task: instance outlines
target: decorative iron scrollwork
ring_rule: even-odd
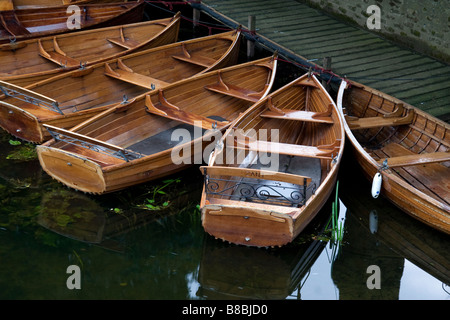
[[[213,178],[207,175],[205,178],[205,192],[209,195],[228,196],[230,200],[237,200],[263,203],[297,207],[304,205],[307,199],[307,194],[310,193],[314,194],[316,189],[316,184],[313,183],[308,186],[304,182],[304,185],[298,185],[279,182],[247,178],[238,180]]]

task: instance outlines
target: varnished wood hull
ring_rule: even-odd
[[[0,3],[0,11],[7,10],[20,9],[43,8],[62,5],[78,5],[92,3],[109,3],[124,2],[128,2],[121,0],[40,0],[42,1],[34,0],[7,0]]]
[[[11,134],[19,138],[30,142],[41,143],[49,139],[50,135],[42,124],[48,124],[64,128],[71,128],[111,107],[122,103],[125,95],[130,100],[151,90],[156,90],[174,82],[203,73],[235,64],[238,57],[241,31],[231,31],[215,35],[183,41],[152,49],[131,54],[119,59],[112,60],[89,67],[84,70],[76,70],[30,85],[26,89],[54,100],[58,103],[60,113],[19,100],[13,97],[4,97],[0,102],[0,126]],[[190,59],[183,60],[186,52],[190,52]],[[201,65],[194,58],[202,57]]]
[[[389,120],[394,121],[394,125],[387,124],[365,129],[358,128],[355,124],[360,123],[366,126],[361,120],[347,117],[346,126],[346,133],[352,145],[353,153],[367,179],[372,181],[376,173],[381,173],[382,180],[380,193],[405,212],[420,221],[438,230],[450,234],[450,125],[412,106],[385,94],[357,83],[351,82],[351,87],[341,94],[342,106],[349,115],[367,119],[369,117],[378,123]],[[395,116],[390,115],[398,110],[404,110],[402,114]],[[405,123],[396,123],[395,117],[403,119]],[[387,158],[387,166],[382,165]]]
[[[262,97],[266,95],[272,86],[276,69],[276,59],[271,57],[255,61],[201,74],[138,97],[133,101],[123,106],[114,107],[68,131],[47,127],[56,132],[57,142],[53,139],[37,147],[38,156],[42,167],[50,176],[75,189],[96,194],[111,192],[171,174],[202,161],[203,151],[211,142],[212,137],[223,131],[242,112],[252,105],[247,96],[239,98],[207,89],[207,86],[214,86],[220,79],[226,81],[229,86],[241,85],[241,89],[246,93],[251,92],[257,93]],[[208,117],[220,116],[220,120],[212,120]],[[71,143],[62,141],[63,137],[71,139]],[[211,127],[217,122],[217,130]],[[176,136],[181,132],[186,136]]]
[[[295,239],[317,214],[326,202],[334,188],[344,147],[345,135],[341,118],[331,98],[316,79],[305,75],[270,94],[240,117],[232,128],[228,129],[222,141],[223,147],[211,155],[208,167],[201,168],[205,177],[205,186],[201,198],[202,223],[206,232],[215,237],[235,244],[260,247],[275,246],[283,246]],[[274,160],[276,165],[268,169],[252,159],[257,152],[261,160],[266,152],[279,157]],[[252,140],[257,136],[269,136],[269,132],[262,130],[277,130],[270,133],[272,149],[266,147],[266,139]],[[244,138],[238,134],[239,130],[251,133],[243,141],[249,140],[243,149],[238,140]],[[296,170],[290,164],[285,167],[282,161],[282,157],[289,159],[289,164],[299,160]],[[229,153],[235,157],[222,158]],[[238,157],[244,158],[242,162],[237,161]]]
[[[85,67],[132,53],[172,43],[177,41],[180,23],[180,16],[178,12],[174,17],[138,23],[77,32],[55,36],[23,41],[18,43],[0,45],[0,80],[22,86],[26,86],[72,70],[79,69],[81,65]]]
[[[68,19],[72,24],[74,11],[67,12],[68,6],[65,5],[41,8],[23,9],[0,11],[2,18],[2,22],[0,25],[0,43],[6,43],[13,39],[20,41],[28,39],[47,36],[93,28],[99,28],[142,21],[145,2],[141,0],[139,1],[111,4],[85,4],[80,6],[80,15],[79,26],[73,29],[69,29],[68,24]]]

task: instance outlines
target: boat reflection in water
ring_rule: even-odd
[[[198,280],[200,287],[196,294],[200,299],[278,299],[287,299],[293,292],[297,292],[297,299],[301,293],[302,281],[326,245],[324,241],[313,241],[306,245],[272,250],[239,246],[215,241],[208,237],[205,241],[203,253],[200,265]]]
[[[187,185],[183,183],[175,184],[182,179],[169,179],[140,188],[138,193],[118,193],[95,198],[77,191],[65,188],[56,188],[52,191],[43,195],[41,202],[41,211],[37,218],[37,223],[43,227],[62,236],[78,241],[96,245],[106,249],[121,252],[125,252],[127,244],[120,240],[120,236],[138,229],[148,224],[170,215],[174,215],[180,212],[180,207],[186,204],[191,199],[200,196],[199,185],[191,183]],[[163,186],[171,186],[171,191],[163,192]],[[153,193],[158,193],[158,200],[154,197]],[[148,188],[147,192],[143,192],[144,188]],[[126,208],[121,209],[125,204]],[[127,199],[129,195],[132,199]]]
[[[257,248],[233,244],[228,242],[215,239],[211,236],[207,236],[204,241],[198,276],[199,288],[195,294],[200,299],[224,300],[229,299],[268,299],[272,300],[287,299],[301,299],[301,290],[307,279],[313,265],[327,246],[327,233],[325,229],[330,218],[331,208],[331,201],[327,201],[323,209],[318,215],[294,242],[281,248]]]
[[[406,264],[405,259],[442,282],[443,287],[450,285],[450,238],[444,234],[424,225],[390,204],[386,199],[382,198],[373,199],[370,194],[371,185],[356,174],[352,174],[355,179],[340,179],[341,187],[340,197],[347,209],[345,243],[339,256],[333,265],[332,277],[339,290],[339,299],[381,299],[392,300],[401,299],[400,294],[401,281],[405,273]],[[380,267],[381,285],[380,290],[368,290],[367,281],[373,272],[368,272],[367,268],[372,265]],[[351,158],[342,172],[344,177],[346,171],[352,168]]]

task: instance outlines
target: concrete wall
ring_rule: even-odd
[[[372,29],[371,31],[415,50],[434,57],[445,62],[450,63],[450,0],[299,0],[299,2],[303,2],[346,21],[360,26],[367,29],[367,20],[373,18],[373,11],[367,13],[367,8],[371,5],[377,5],[380,9],[380,29]]]

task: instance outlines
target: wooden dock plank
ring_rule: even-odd
[[[450,121],[450,74],[450,66],[429,57],[423,56],[383,39],[368,31],[343,22],[295,0],[282,0],[278,1],[266,0],[255,1],[229,0],[204,0],[205,11],[219,15],[224,21],[234,21],[247,28],[249,15],[254,15],[256,19],[256,28],[257,34],[270,41],[270,47],[274,50],[287,50],[295,54],[289,58],[301,65],[308,61],[314,60],[320,65],[324,57],[332,57],[332,69],[336,74],[347,77],[399,98],[448,122]]]
[[[332,63],[334,70],[342,70],[345,66],[345,72],[350,73],[354,70],[367,70],[374,67],[375,64],[380,63],[385,64],[386,60],[393,59],[403,59],[404,55],[395,48],[393,48],[390,46],[386,47],[381,43],[375,43],[368,46],[355,48],[355,50],[350,51],[345,55],[341,55],[333,58]],[[349,65],[349,61],[353,61],[352,65]]]
[[[402,70],[405,68],[414,68],[418,67],[422,65],[426,65],[426,60],[425,60],[419,56],[406,55],[406,56],[397,54],[389,58],[385,56],[380,58],[379,60],[374,61],[370,58],[366,58],[366,63],[364,67],[359,66],[361,65],[351,66],[347,66],[345,71],[355,77],[363,76],[369,74],[372,76],[377,75],[388,73],[395,74],[398,70]],[[403,75],[407,73],[402,72]]]
[[[368,38],[370,39],[365,39],[352,43],[345,45],[336,45],[328,47],[326,46],[314,47],[302,46],[301,43],[296,42],[294,38],[289,42],[281,43],[288,46],[292,46],[292,49],[296,52],[295,50],[300,50],[309,58],[325,57],[326,56],[332,57],[336,55],[345,55],[347,50],[360,46],[364,46],[375,43],[379,41],[378,39],[372,39]]]
[[[437,68],[431,68],[425,69],[427,66],[423,66],[417,69],[414,73],[407,74],[403,74],[401,79],[392,78],[392,79],[377,82],[376,85],[381,90],[385,90],[390,88],[396,85],[401,81],[401,88],[395,88],[396,92],[401,92],[402,90],[406,90],[410,88],[422,86],[423,84],[430,83],[440,83],[441,81],[450,81],[448,77],[447,80],[442,77],[441,69]],[[441,86],[445,87],[445,84]]]

